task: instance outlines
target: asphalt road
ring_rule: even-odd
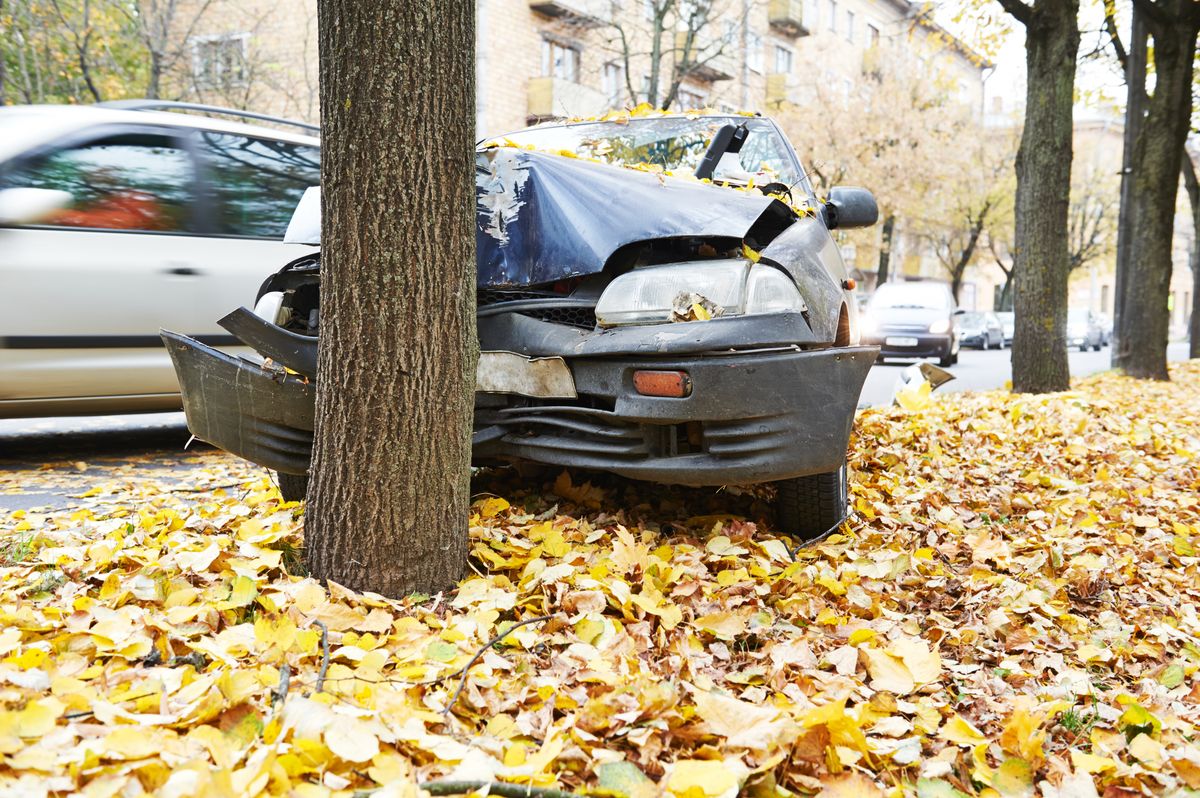
[[[1004,387],[1011,379],[1011,349],[985,351],[962,349],[957,365],[949,368],[955,379],[941,386],[937,392],[969,390],[988,390]],[[876,405],[888,403],[903,370],[916,361],[889,360],[874,366],[869,374],[859,404]],[[1069,354],[1070,370],[1074,378],[1111,369],[1111,347],[1105,347],[1100,352],[1071,350]],[[1168,349],[1168,358],[1173,361],[1187,359],[1187,343],[1171,343]]]
[[[116,455],[150,452],[181,453],[190,438],[181,412],[133,415],[0,420],[0,469],[6,462],[74,458],[94,453]],[[957,366],[949,368],[956,378],[940,388],[938,392],[1002,388],[1011,378],[1010,350],[977,351],[963,349]],[[900,374],[911,362],[890,360],[874,367],[868,377],[861,399],[861,404],[874,405],[888,403]],[[1111,350],[1107,347],[1099,352],[1070,352],[1072,376],[1082,376],[1110,368]],[[1187,343],[1175,343],[1167,350],[1171,360],[1186,359]]]

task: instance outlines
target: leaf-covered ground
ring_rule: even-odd
[[[737,794],[1133,796],[1200,789],[1200,615],[1200,363],[1176,365],[1170,385],[1136,382],[1109,375],[1083,380],[1072,393],[1042,397],[963,393],[860,414],[851,454],[853,518],[840,533],[807,550],[770,530],[752,496],[663,489],[575,474],[534,488],[505,473],[481,476],[471,524],[473,574],[452,594],[395,601],[321,585],[302,575],[301,507],[283,502],[262,472],[216,452],[193,457],[183,483],[140,474],[86,487],[71,512],[0,514],[0,795],[164,796],[413,794],[417,780],[482,779],[589,792],[704,798]],[[47,471],[0,471],[0,492],[43,478],[80,485],[77,467],[67,462]],[[484,644],[522,620],[550,617],[518,627],[490,649]],[[328,666],[322,682],[322,624],[327,631]]]

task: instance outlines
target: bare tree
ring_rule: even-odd
[[[958,220],[961,224],[941,226],[926,234],[935,255],[949,276],[953,295],[958,300],[965,272],[972,262],[996,201],[995,197],[985,196],[980,204],[962,206]]]
[[[1189,324],[1189,358],[1200,358],[1200,182],[1197,178],[1196,170],[1190,154],[1185,151],[1183,162],[1183,172],[1186,190],[1189,198],[1194,232],[1189,261],[1193,282]]]
[[[175,72],[186,60],[189,54],[193,35],[212,4],[212,0],[189,1],[185,0],[134,0],[127,2],[116,0],[115,4],[124,11],[134,26],[140,39],[148,54],[145,96],[156,99],[162,96],[164,79]]]
[[[709,34],[719,14],[714,8],[714,0],[646,0],[647,26],[627,25],[618,18],[610,24],[612,34],[610,46],[614,47],[622,63],[629,103],[635,105],[643,101],[666,111],[675,103],[685,81],[692,79],[707,81],[714,63],[725,54],[727,44],[722,37]],[[644,90],[637,89],[633,76],[644,63],[646,82]]]
[[[1068,221],[1068,247],[1069,269],[1073,272],[1091,262],[1113,251],[1113,235],[1115,231],[1116,212],[1118,205],[1118,194],[1114,187],[1104,186],[1096,180],[1086,180],[1077,187],[1078,194],[1072,197]]]

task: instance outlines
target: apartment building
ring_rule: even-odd
[[[690,25],[675,13],[656,26],[653,16],[664,0],[477,0],[477,130],[482,138],[552,117],[590,116],[650,99],[659,104],[677,81],[674,107],[764,111],[781,102],[804,103],[818,83],[850,94],[865,72],[915,64],[954,90],[963,102],[981,110],[986,62],[921,14],[918,4],[903,0],[714,0],[702,23]],[[235,105],[311,120],[318,118],[316,0],[213,0],[192,31],[190,74],[180,77],[189,98]],[[695,6],[674,2],[685,17]]]

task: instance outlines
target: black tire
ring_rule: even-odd
[[[847,515],[848,488],[846,464],[836,471],[784,480],[776,482],[777,494],[775,505],[776,519],[781,531],[805,541],[815,540],[836,528]]]
[[[939,358],[939,365],[943,367],[947,367],[955,365],[957,362],[957,354],[947,354]]]
[[[281,495],[287,501],[305,501],[309,482],[308,474],[296,475],[277,472],[276,476]]]

